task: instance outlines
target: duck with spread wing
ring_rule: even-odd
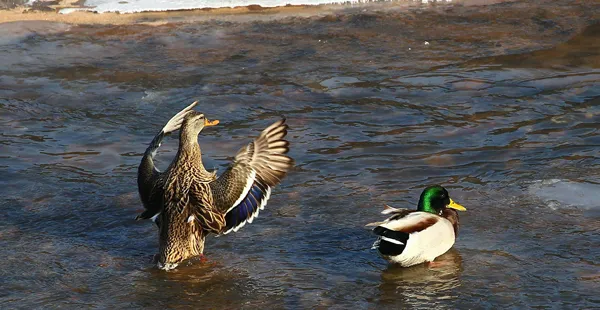
[[[270,196],[272,188],[278,184],[294,164],[292,159],[286,155],[289,150],[289,142],[284,139],[288,128],[284,119],[280,120],[263,130],[258,137],[240,150],[227,170],[220,176],[206,170],[202,163],[201,150],[198,141],[198,134],[206,127],[218,125],[218,120],[209,121],[204,114],[192,110],[198,102],[194,102],[174,116],[154,138],[144,154],[138,170],[138,182],[139,194],[146,210],[135,219],[152,219],[159,228],[159,251],[157,264],[160,269],[167,270],[173,269],[184,260],[195,256],[202,255],[206,236],[210,233],[220,235],[236,232],[247,223],[251,223],[265,206]],[[180,129],[178,152],[166,171],[162,172],[155,167],[154,158],[163,138],[168,134]]]

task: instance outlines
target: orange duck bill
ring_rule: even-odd
[[[207,119],[205,119],[205,121],[204,125],[207,126],[214,126],[218,124],[219,124],[219,120],[216,120],[210,121]]]

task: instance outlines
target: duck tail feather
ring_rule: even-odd
[[[395,208],[388,205],[384,205],[384,210],[380,213],[386,215],[388,214],[403,213],[407,211],[409,209],[401,208]]]
[[[381,225],[385,223],[384,221],[379,221],[381,222],[375,222],[369,223],[364,226],[368,227],[372,227]]]

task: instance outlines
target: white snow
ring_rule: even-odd
[[[85,8],[67,8],[60,10],[60,13],[67,14],[76,11],[92,11],[100,13],[110,12],[131,13],[147,11],[160,11],[179,10],[208,8],[223,8],[254,5],[259,5],[262,7],[276,7],[288,5],[312,5],[350,3],[360,3],[371,2],[375,0],[88,0],[84,2]],[[423,3],[428,3],[433,1],[419,0]],[[441,0],[440,2],[451,2],[451,0]],[[386,2],[391,0],[382,0]]]
[[[110,12],[131,13],[147,11],[159,11],[180,10],[206,8],[224,8],[241,6],[258,5],[265,7],[271,7],[284,6],[288,4],[293,5],[316,5],[329,3],[356,2],[359,1],[343,1],[321,0],[89,0],[85,2],[85,6],[90,8],[78,9],[65,9],[60,12],[66,14],[78,10],[85,10],[94,11],[100,13]]]

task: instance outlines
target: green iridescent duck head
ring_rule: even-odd
[[[441,214],[445,208],[449,208],[462,211],[466,211],[466,208],[455,202],[451,199],[447,190],[443,187],[439,185],[433,185],[425,188],[421,194],[418,205],[417,210],[420,211],[427,212],[435,214]]]

